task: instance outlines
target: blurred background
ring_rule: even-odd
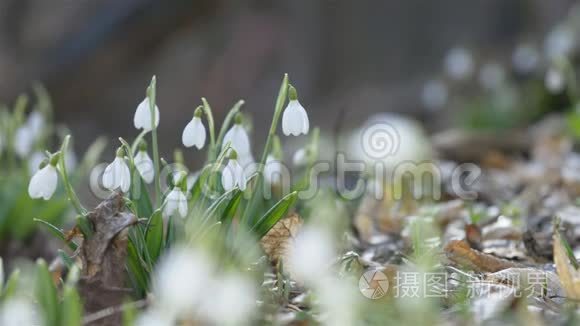
[[[450,49],[459,46],[472,50],[475,57],[491,57],[502,63],[509,64],[515,45],[525,41],[541,48],[541,37],[567,15],[574,0],[441,0],[437,1],[339,0],[296,0],[288,1],[254,0],[227,1],[217,0],[0,0],[0,99],[10,104],[20,92],[28,91],[33,81],[43,82],[53,97],[57,120],[71,127],[77,152],[100,134],[112,140],[119,136],[131,138],[136,134],[132,121],[136,106],[142,100],[151,75],[158,76],[158,102],[161,112],[159,139],[170,148],[180,145],[180,134],[203,95],[211,102],[218,122],[237,99],[246,99],[245,111],[254,117],[254,139],[257,145],[264,139],[282,74],[288,71],[310,116],[311,124],[328,129],[341,122],[347,128],[361,123],[373,112],[393,111],[411,115],[427,124],[427,128],[436,129],[446,117],[426,108],[420,97],[427,81],[442,75],[444,58]]]

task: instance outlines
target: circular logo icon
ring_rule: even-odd
[[[384,122],[378,122],[368,126],[366,126],[362,134],[361,140],[364,153],[371,159],[383,159],[389,156],[396,154],[399,149],[400,141],[400,136],[398,132],[391,124]]]
[[[389,287],[389,282],[387,277],[382,271],[378,270],[368,270],[360,277],[359,282],[359,288],[361,293],[367,298],[375,300],[375,299],[379,299],[386,295]]]

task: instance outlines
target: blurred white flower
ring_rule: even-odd
[[[155,174],[153,161],[145,150],[139,150],[137,154],[136,154],[134,158],[134,162],[135,166],[143,179],[146,183],[150,184],[154,179]]]
[[[313,284],[317,283],[328,274],[328,270],[335,257],[334,245],[331,236],[323,229],[310,226],[304,228],[299,234],[290,250],[289,257],[289,266],[287,267],[293,277],[302,282]]]
[[[540,60],[540,55],[537,49],[533,46],[529,44],[519,44],[515,50],[512,57],[512,63],[516,71],[523,74],[527,74],[532,72],[536,70],[539,64]]]
[[[146,131],[151,131],[152,129],[151,113],[150,108],[150,102],[148,98],[145,98],[138,106],[135,113],[134,118],[134,125],[136,129],[142,129]],[[159,110],[157,105],[155,105],[154,113],[155,119],[155,128],[157,128],[159,123]]]
[[[354,290],[349,282],[332,277],[326,277],[319,283],[315,287],[318,298],[319,298],[320,306],[323,316],[322,325],[343,326],[358,325],[360,319],[357,318],[357,305],[358,303],[356,299],[360,297],[359,289]]]
[[[564,26],[559,26],[552,30],[547,36],[544,43],[544,50],[545,54],[548,59],[556,59],[562,57],[566,57],[570,55],[576,45],[575,40],[574,32],[568,27]]]
[[[103,186],[109,190],[113,191],[119,188],[124,192],[128,192],[130,188],[131,183],[131,179],[130,170],[124,159],[120,150],[119,150],[116,157],[112,163],[107,166],[103,174],[102,178]]]
[[[186,184],[187,182],[187,190],[188,192],[191,191],[191,190],[195,184],[195,183],[198,179],[201,173],[201,170],[190,174],[190,175],[187,176]]]
[[[16,153],[19,157],[24,158],[29,154],[36,140],[35,138],[35,134],[31,128],[28,125],[24,124],[17,129],[14,138],[14,149]]]
[[[423,88],[421,95],[421,99],[424,106],[429,109],[434,110],[442,108],[447,102],[448,96],[448,91],[447,87],[443,81],[439,80],[431,80],[426,83]]]
[[[42,113],[38,111],[33,111],[28,117],[26,124],[31,130],[35,136],[35,138],[39,137],[41,135],[43,128],[44,130],[45,122],[44,117]]]
[[[494,62],[490,62],[483,65],[480,70],[479,75],[479,81],[482,87],[487,88],[485,89],[492,90],[497,89],[502,86],[506,78],[506,74],[504,68],[499,64]]]
[[[43,153],[39,151],[36,151],[32,153],[28,159],[28,167],[30,175],[32,175],[37,172],[40,168],[40,165],[46,157],[47,156]]]
[[[199,149],[203,149],[206,139],[206,130],[202,122],[200,117],[194,116],[190,122],[186,126],[183,132],[182,137],[182,141],[185,147],[190,147],[194,146]]]
[[[168,217],[178,212],[181,217],[184,218],[188,215],[188,205],[187,198],[180,187],[176,186],[170,191],[165,200],[165,206],[163,210],[164,216]]]
[[[34,199],[42,198],[46,200],[50,199],[54,193],[57,187],[58,179],[58,173],[56,167],[49,163],[34,174],[29,182],[28,191],[29,196]]]
[[[247,178],[244,170],[238,162],[237,157],[230,157],[228,163],[223,170],[221,179],[223,188],[227,191],[231,190],[235,187],[238,186],[242,191],[246,189]]]
[[[235,123],[227,132],[224,137],[223,142],[224,147],[228,143],[230,143],[232,148],[236,151],[239,157],[243,157],[247,155],[251,155],[249,136],[244,128],[241,123]]]
[[[308,160],[307,149],[305,148],[300,148],[295,152],[293,156],[292,161],[293,164],[298,167],[304,166],[307,164]]]
[[[201,252],[188,248],[173,248],[162,260],[156,272],[153,287],[158,299],[156,302],[160,305],[158,308],[172,316],[192,316],[203,299],[215,289],[208,286],[211,282],[212,268],[212,262]]]
[[[135,324],[137,326],[175,326],[173,319],[174,318],[170,318],[161,312],[152,309],[147,311],[140,315]]]
[[[211,292],[204,302],[203,307],[203,312],[207,319],[217,325],[246,325],[250,324],[253,313],[256,307],[257,292],[255,286],[248,280],[236,275],[228,275],[214,280]]]
[[[282,171],[283,169],[282,162],[274,157],[273,155],[269,154],[267,157],[266,163],[264,167],[264,179],[270,184],[275,184],[279,183],[282,176]]]
[[[470,78],[472,74],[474,69],[474,65],[472,56],[470,52],[466,49],[462,47],[457,47],[450,50],[446,55],[444,64],[446,73],[453,79],[461,81]]]
[[[31,302],[18,298],[10,299],[3,303],[0,309],[0,325],[30,325],[30,326],[43,324],[40,319],[35,306]]]
[[[566,81],[564,75],[558,68],[550,67],[546,73],[544,82],[546,87],[550,93],[555,94],[561,93],[564,89],[566,85]]]
[[[295,100],[290,100],[288,104],[283,113],[282,123],[282,127],[283,133],[287,136],[292,135],[297,136],[301,134],[308,134],[309,130],[309,121],[308,116],[306,111],[297,99],[293,99]]]

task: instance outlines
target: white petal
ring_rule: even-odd
[[[223,190],[229,191],[233,189],[236,185],[236,181],[234,169],[231,162],[234,160],[230,160],[230,161],[226,166],[222,172],[222,176],[221,178]]]
[[[134,126],[138,129],[142,129],[146,131],[152,131],[151,124],[152,126],[151,120],[151,116],[149,100],[150,99],[146,98],[138,105],[134,117]],[[159,110],[156,104],[155,109],[155,128],[157,128],[159,121]]]
[[[307,114],[305,110],[300,103],[296,100],[291,100],[288,104],[283,114],[282,128],[285,135],[292,135],[297,136],[304,132],[304,134],[308,133],[309,127],[309,122]]]
[[[264,167],[264,177],[267,183],[271,184],[273,183],[277,183],[280,181],[282,170],[281,162],[273,157],[272,155],[268,155],[266,162],[266,164]]]
[[[178,210],[181,217],[184,218],[187,216],[188,210],[188,206],[187,199],[185,195],[182,191],[178,191]]]
[[[236,169],[236,182],[241,190],[244,191],[246,188],[247,182],[247,178],[243,168],[238,164]]]
[[[302,149],[297,150],[293,156],[293,164],[296,166],[304,166],[307,162],[306,151],[304,148],[300,148]]]
[[[182,141],[185,147],[191,147],[195,145],[198,149],[202,149],[204,146],[206,138],[206,131],[204,125],[199,117],[194,117],[187,125],[184,130],[182,136]]]
[[[30,155],[30,156],[28,160],[28,166],[29,172],[31,175],[35,173],[39,170],[39,167],[42,162],[46,157],[44,153],[37,151]]]
[[[154,177],[154,165],[151,159],[146,151],[139,151],[135,156],[134,163],[141,176],[145,182],[149,184],[153,181]]]
[[[22,158],[26,157],[30,152],[34,143],[34,133],[28,126],[24,125],[19,127],[16,132],[14,137],[14,149],[17,155]]]
[[[128,192],[130,188],[131,183],[131,179],[130,170],[124,159],[118,157],[116,160],[118,159],[118,176],[120,180],[120,182],[119,186],[124,193]]]
[[[247,133],[243,127],[239,124],[235,124],[226,134],[223,141],[223,145],[227,145],[228,141],[240,157],[241,156],[247,155],[251,153],[250,148],[250,144],[249,137]]]
[[[130,187],[130,171],[128,167],[123,158],[116,157],[114,161],[105,168],[102,179],[104,187],[112,191],[113,191],[119,188],[124,192],[128,191]]]
[[[58,177],[56,168],[49,164],[40,170],[31,178],[28,189],[29,196],[34,199],[41,198],[47,200],[51,198],[54,193],[57,187]]]
[[[168,217],[172,216],[177,209],[178,207],[178,201],[177,203],[178,191],[174,188],[167,196],[165,200],[165,206],[163,210],[163,214],[167,217]]]

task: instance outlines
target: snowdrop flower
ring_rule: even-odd
[[[255,286],[248,280],[236,275],[226,275],[226,276],[215,280],[212,287],[211,298],[206,299],[203,311],[207,318],[216,325],[248,325],[255,309],[257,296]]]
[[[206,255],[193,249],[187,248],[173,248],[162,260],[156,272],[153,286],[155,292],[158,297],[159,308],[172,314],[180,316],[194,314],[193,310],[197,307],[207,294],[213,292],[208,290],[207,284],[211,282],[212,268],[212,263]]]
[[[282,175],[283,169],[282,162],[274,157],[271,153],[267,157],[266,163],[264,167],[264,177],[267,183],[272,184],[276,184],[280,183]]]
[[[484,64],[479,73],[479,81],[481,85],[485,88],[489,90],[497,89],[502,85],[505,80],[506,76],[505,72],[502,66],[497,63],[492,62]]]
[[[537,49],[531,45],[527,44],[520,44],[516,49],[513,54],[512,59],[512,63],[516,71],[520,73],[525,74],[533,72],[538,66],[540,61],[540,55]]]
[[[50,199],[54,193],[57,187],[58,179],[58,173],[56,167],[60,158],[60,153],[55,153],[50,159],[48,163],[34,174],[31,179],[29,185],[28,190],[29,196],[33,199],[44,198],[42,199],[46,200]]]
[[[424,106],[430,110],[434,110],[442,108],[447,102],[448,94],[447,86],[440,80],[432,80],[427,82],[423,88],[421,95],[421,99]]]
[[[289,259],[289,264],[288,268],[291,274],[299,281],[310,283],[316,283],[327,275],[328,269],[335,257],[333,241],[330,235],[325,230],[311,226],[303,229],[296,239],[290,250]]]
[[[147,311],[140,316],[139,317],[134,325],[141,326],[171,326],[175,325],[174,321],[170,318],[161,312],[153,309],[148,311]]]
[[[309,128],[309,121],[307,113],[303,106],[302,106],[298,100],[296,89],[293,86],[289,85],[288,94],[289,102],[283,114],[282,123],[282,127],[283,133],[287,136],[292,135],[297,136],[301,134],[308,134]]]
[[[112,163],[107,166],[103,174],[102,178],[103,186],[108,189],[113,191],[119,188],[124,192],[128,192],[131,184],[131,179],[130,170],[123,157],[123,149],[119,148],[116,153],[116,157]]]
[[[44,117],[41,112],[37,111],[33,111],[28,117],[26,124],[32,131],[35,137],[35,138],[39,137],[44,127],[45,123]]]
[[[474,65],[472,56],[470,52],[466,49],[462,47],[458,47],[450,50],[447,55],[445,59],[445,70],[448,75],[452,78],[458,81],[468,79],[472,74]]]
[[[299,167],[304,166],[307,164],[308,160],[308,149],[304,148],[299,148],[294,154],[292,159],[292,163],[296,166]]]
[[[14,149],[17,155],[22,158],[25,158],[31,151],[35,141],[35,134],[33,130],[26,124],[19,127],[16,131],[14,138]]]
[[[135,113],[134,118],[134,125],[136,129],[142,129],[146,131],[151,131],[152,127],[150,107],[150,102],[147,96],[138,106]],[[157,105],[155,105],[154,113],[155,119],[155,128],[157,128],[159,123],[159,110]]]
[[[242,191],[246,189],[247,178],[244,170],[238,162],[237,158],[237,154],[235,150],[232,150],[230,154],[229,161],[222,173],[222,177],[221,179],[223,188],[227,191],[231,191],[234,187],[238,186]]]
[[[38,311],[36,307],[31,303],[23,299],[18,298],[14,298],[7,301],[3,304],[0,310],[0,325],[39,325],[43,324],[39,318]]]
[[[234,126],[231,127],[225,135],[223,141],[224,146],[228,143],[230,143],[232,148],[241,156],[239,157],[244,157],[247,155],[251,155],[250,144],[249,137],[246,131],[243,127],[241,121],[241,116],[238,114],[235,119],[236,120]]]
[[[555,94],[561,93],[565,89],[566,82],[564,74],[557,68],[551,67],[546,73],[545,80],[544,82],[546,87],[550,93]]]
[[[560,57],[565,57],[571,54],[574,49],[575,45],[574,33],[571,28],[564,26],[559,26],[550,32],[546,38],[544,44],[544,51],[546,55],[549,59],[556,59]]]
[[[188,205],[187,198],[184,192],[187,186],[186,183],[185,173],[180,172],[177,177],[174,177],[175,184],[165,199],[163,212],[166,217],[173,216],[177,211],[181,217],[184,218],[188,215]]]
[[[134,156],[134,163],[139,173],[145,182],[149,184],[154,181],[154,165],[152,160],[145,149],[139,149],[138,153]]]
[[[206,130],[201,120],[202,112],[201,106],[195,110],[194,116],[190,122],[186,126],[183,132],[182,137],[182,142],[185,147],[190,147],[194,146],[199,149],[203,149],[206,139]]]

